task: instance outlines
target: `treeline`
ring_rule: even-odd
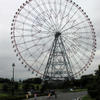
[[[6,78],[0,78],[0,83],[11,83],[11,80]]]
[[[42,83],[42,79],[40,78],[32,78],[24,80],[23,79],[23,83],[28,83],[41,84]]]
[[[6,92],[12,93],[12,89],[14,89],[14,93],[15,92],[19,93],[24,94],[28,91],[33,90],[40,90],[41,86],[42,80],[41,78],[34,78],[26,79],[22,81],[15,81],[13,82],[12,80],[8,79],[0,78],[0,92],[3,92],[8,93]]]
[[[31,78],[27,79],[23,80],[24,81],[19,80],[19,82],[17,81],[14,82],[17,83],[15,82],[21,83],[28,83],[41,84],[42,80],[41,78]],[[11,80],[7,78],[0,78],[0,83],[12,83],[12,80]]]

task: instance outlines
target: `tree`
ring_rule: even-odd
[[[29,78],[31,79],[27,79],[22,82],[25,83],[32,83],[37,84],[41,84],[42,80],[41,78]]]
[[[26,92],[28,91],[30,87],[28,83],[24,83],[22,89],[23,87],[23,91]]]
[[[94,75],[92,74],[88,75],[86,75],[82,76],[80,82],[81,80],[81,87],[83,88],[87,88],[89,84],[90,85],[92,81],[93,83],[94,77]]]
[[[42,80],[41,78],[35,78],[34,80],[34,84],[41,84]]]
[[[42,94],[47,88],[48,86],[48,81],[44,81],[44,83],[43,83],[40,91],[41,91]]]
[[[95,74],[95,78],[88,87],[88,92],[91,97],[97,99],[95,100],[100,100],[100,66],[99,64],[99,69],[97,70]]]
[[[4,92],[8,92],[8,88],[9,88],[8,84],[4,83],[2,89]]]
[[[19,89],[19,85],[17,81],[15,84],[14,82],[14,89],[17,90]]]
[[[37,85],[36,88],[36,90],[39,90],[39,85]]]

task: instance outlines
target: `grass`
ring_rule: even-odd
[[[73,89],[72,91],[69,89],[56,89],[57,91],[62,92],[71,92],[69,93],[74,92],[80,92],[87,91],[87,89]]]
[[[13,96],[9,94],[4,93],[0,93],[0,100],[20,100],[25,99],[25,95],[15,95]]]
[[[76,89],[71,92],[78,92],[87,91],[87,89]]]
[[[10,96],[8,94],[0,93],[0,97],[5,97]]]
[[[3,84],[1,82],[0,85],[0,89],[2,89]]]
[[[83,97],[82,100],[94,100],[96,99],[92,99],[89,95],[87,95]]]

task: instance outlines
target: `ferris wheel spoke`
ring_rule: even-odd
[[[77,53],[80,60],[83,64],[83,66],[86,60],[87,62],[89,58],[83,58],[85,57],[81,58],[82,55],[81,52],[79,52]]]
[[[34,65],[44,53],[48,51],[49,49],[47,51],[43,52],[44,48],[42,48],[42,52],[40,54],[37,58],[38,59],[35,59],[34,63],[32,65],[33,67]]]
[[[48,49],[47,53],[44,58],[38,70],[39,72],[44,64],[45,67],[44,63],[49,53],[50,49]]]
[[[34,26],[41,26],[39,27],[43,28],[47,30],[50,26],[51,25],[48,25],[45,23],[46,25],[43,24],[39,21],[42,20],[44,22],[48,21],[45,19],[47,18],[44,19],[42,18],[38,20],[38,17],[34,17],[34,20],[31,19],[31,18],[27,17],[28,20],[29,18],[31,22],[35,21],[36,20],[38,21],[35,23],[30,24],[30,26],[28,23],[24,23],[27,25],[31,27],[33,26],[34,27],[38,29],[38,28]],[[30,15],[31,13],[32,18],[33,17],[33,14],[31,12],[24,8],[24,10],[28,12]],[[40,15],[38,16],[42,16],[43,13],[43,11],[42,14],[38,14]],[[21,24],[21,21],[17,21],[20,22]],[[36,16],[35,14],[34,16]],[[24,16],[23,15],[23,17],[24,17]],[[26,18],[26,17],[25,16],[25,18]],[[39,17],[39,18],[40,18],[40,17]]]
[[[61,37],[65,38],[65,43],[67,41],[68,42],[69,40],[69,43],[74,45],[75,47],[77,45],[76,42],[73,41],[72,43],[72,40],[70,40],[64,36]]]
[[[45,23],[48,27],[49,26],[51,25],[49,21],[47,19],[46,21],[45,15],[41,15],[41,13],[34,8],[30,3],[29,6],[34,10],[32,11],[36,12],[36,14],[40,15],[39,18],[41,17],[41,20],[45,21]],[[40,5],[39,8],[40,10]],[[41,10],[42,10],[42,9],[41,8]],[[43,10],[43,12],[44,12],[44,11]],[[46,22],[47,22],[47,23],[46,24]]]
[[[37,51],[38,52],[40,50],[41,50],[42,47],[42,52],[40,53],[44,53],[48,51],[46,50],[47,51],[43,51],[45,46],[50,42],[50,41],[50,40],[46,42],[48,43],[44,43],[40,48],[34,52],[35,55]]]
[[[33,19],[29,17],[24,15],[21,13],[18,15],[22,17],[25,19],[27,19],[27,21],[32,22],[33,22]]]
[[[83,54],[83,56],[85,59],[89,59],[89,56],[88,55],[84,53],[85,52],[79,49],[78,53],[79,52],[82,56]]]
[[[42,52],[37,58],[37,60],[36,58],[33,64],[30,65],[33,66],[37,63],[39,59],[42,55]]]
[[[60,0],[60,7],[57,17],[61,11],[62,7],[62,0]]]
[[[28,26],[32,28],[35,29],[36,32],[38,30],[38,31],[41,31],[37,27],[35,27],[35,25],[31,24],[22,21],[24,21],[16,20],[16,22],[25,25],[25,26]],[[20,28],[19,28],[21,30]],[[34,26],[34,27],[33,27]],[[32,29],[31,30],[32,30]]]
[[[61,22],[62,22],[64,18],[62,17],[64,17],[68,4],[67,6],[68,2],[67,1],[64,7],[63,14],[62,12],[62,16],[61,20],[62,18]],[[61,23],[60,22],[60,24],[61,24]]]
[[[55,25],[57,26],[58,22],[57,21],[58,17],[57,19],[57,4],[56,0],[54,2],[54,7],[55,17],[54,15],[55,21]],[[57,31],[57,27],[56,28]]]
[[[34,29],[36,30],[31,29],[27,28],[28,29],[20,28],[15,27],[15,29],[23,32],[31,32],[31,33],[35,31],[37,33],[33,34],[35,37],[35,34],[40,34],[40,33],[44,34],[48,34],[52,32],[48,30],[49,31],[44,31],[36,29],[35,28],[34,26]]]
[[[86,51],[90,52],[90,50],[82,46],[79,47],[77,44],[73,44],[73,41],[72,44],[70,40],[69,43],[67,39],[67,44],[68,42],[71,49],[72,47],[75,53],[76,55],[77,53],[75,52],[77,52],[80,51],[83,55],[84,56],[89,59],[89,57],[84,53],[82,53]],[[82,51],[83,49],[83,47],[85,51]],[[79,49],[81,49],[82,47],[82,50]],[[66,45],[66,42],[65,43]],[[72,45],[74,46],[71,46]],[[77,50],[78,51],[76,51],[76,50]]]
[[[70,57],[69,56],[70,60],[70,61],[72,68],[73,73],[74,71],[73,75],[73,77],[76,72],[77,74],[76,68],[74,66],[72,61]]]
[[[34,26],[38,25],[36,26],[41,26],[43,24],[40,24],[37,20],[38,23],[33,24],[33,23],[36,19],[33,20],[33,19],[29,17],[22,14],[18,15],[21,16],[25,19],[27,19],[28,22],[31,22],[31,24],[24,22],[23,22],[19,20],[15,20],[16,22],[21,23],[28,26],[32,27],[33,25],[37,30],[38,28]]]
[[[84,58],[88,60],[89,59],[89,55],[88,57],[84,52],[85,51],[81,51],[79,48],[75,56],[77,56],[78,59],[81,60],[81,56],[82,56],[83,58],[86,57]],[[80,56],[79,54],[80,54],[82,55]],[[73,48],[73,50],[74,50],[74,49]]]
[[[27,31],[31,31],[30,32],[33,30],[31,29],[27,28],[29,29],[19,28],[15,27],[15,30]]]
[[[79,62],[81,61],[80,60],[79,56],[74,57],[76,56],[74,54],[73,56],[73,60],[75,64],[74,63],[74,67],[76,63],[78,70],[77,72],[81,70],[82,68],[82,64],[81,66]],[[79,61],[78,60],[79,58]]]
[[[32,27],[32,24],[30,24],[20,20],[16,20],[16,23],[19,23],[27,26]]]
[[[65,17],[64,17],[67,7],[68,2],[66,2],[64,12],[63,10],[62,17],[60,22],[59,29],[62,25],[62,23]]]
[[[80,40],[78,41],[85,45],[88,45],[85,47],[89,47],[87,46],[92,47],[92,44],[89,43],[89,41],[87,42]]]
[[[72,71],[73,69],[76,74],[76,70],[73,66],[73,65],[70,54],[69,53],[68,54],[69,50],[71,54],[72,51],[70,47],[71,46],[65,43],[64,45],[66,45],[65,49],[66,49],[67,52],[68,50],[67,54],[69,55],[69,60],[71,64],[72,68]],[[63,41],[66,41],[63,39],[62,37]]]
[[[87,29],[87,28],[90,28],[90,26],[83,26],[83,27],[74,27],[76,30],[70,34],[74,34],[74,33],[89,33],[89,32],[76,32],[82,29]],[[69,32],[67,30],[63,32]],[[91,32],[90,33],[91,33]]]
[[[68,31],[70,29],[74,28],[74,27],[84,23],[85,22],[87,21],[85,20],[84,20],[80,22],[64,30],[62,32]]]
[[[40,21],[41,20],[44,22],[48,22],[46,21],[48,20],[44,17],[46,15],[42,16],[44,12],[44,11],[40,14],[40,12],[36,18],[36,15],[34,15],[35,16],[33,21],[32,22],[36,20],[37,20],[37,25],[34,25],[35,26],[39,25],[37,26],[41,26]],[[33,14],[29,11],[28,10],[24,8],[24,10],[26,10],[30,15],[30,12],[32,17],[33,17]],[[50,26],[49,23],[47,23],[49,24],[45,23],[47,25],[44,27],[49,27]],[[40,19],[38,19],[38,17],[39,17]],[[41,18],[40,17],[38,16],[41,16]],[[36,11],[37,11],[37,10],[36,9]],[[42,26],[43,28],[43,25]]]
[[[67,34],[65,33],[61,34],[64,35],[66,34],[67,36],[68,34],[69,33],[70,34],[76,35],[75,32],[76,34],[79,29],[77,29],[73,32],[70,32],[70,33],[68,31],[64,31],[67,32],[68,32]]]
[[[89,26],[84,26],[80,27],[73,27],[76,29],[86,29],[91,27]]]
[[[24,37],[22,38],[26,37],[27,38],[28,37],[32,37],[36,35],[37,34],[32,34],[28,35],[16,35],[11,37],[13,38],[17,37],[15,38],[19,37],[17,38]],[[35,40],[43,39],[51,37],[53,35],[46,35],[48,36],[41,37],[37,37]],[[26,40],[26,42],[27,42],[27,41]]]
[[[37,44],[39,45],[34,45],[29,47],[22,51],[20,52],[22,53],[26,52],[28,50],[33,48],[34,47],[41,46],[43,44]]]
[[[56,13],[57,11],[57,4],[56,0],[54,2],[54,6],[55,14],[58,14]]]
[[[48,10],[48,9],[44,1],[45,0],[41,0],[42,4],[44,8],[44,10],[45,8],[47,12],[50,12],[50,10]],[[50,16],[51,15],[47,13],[48,18],[50,21],[51,25],[55,26],[54,25],[54,23],[52,22],[54,22],[52,18],[53,17],[49,18]],[[54,31],[54,28],[53,29]]]
[[[32,37],[32,35],[18,35],[14,36],[11,37],[18,38],[24,37],[22,38],[27,37],[25,38],[29,37]]]
[[[69,23],[70,23],[71,19],[77,14],[78,10],[78,8],[74,13],[69,19],[63,26],[61,29],[62,30],[63,30],[65,26]],[[65,18],[64,16],[63,19],[64,20],[68,15],[69,17],[70,11],[67,16],[66,14]],[[77,18],[73,21],[72,26],[77,20]],[[72,10],[72,8],[74,4],[73,4],[71,8]],[[62,24],[61,23],[61,25],[62,25]]]
[[[61,11],[61,7],[62,3],[61,0],[60,1],[59,7],[60,5],[59,9],[59,13],[57,10],[57,1],[55,0],[54,3],[54,8],[55,14],[55,18],[56,30],[58,30],[58,27],[57,27],[59,23],[58,22],[58,15]]]
[[[91,37],[82,36],[78,36],[78,34],[74,34],[74,36],[72,35],[73,36],[68,36],[68,34],[66,34],[67,37],[73,41],[82,42],[85,44],[92,46],[92,44],[87,43],[89,42],[83,42],[87,40],[91,41],[89,40],[93,40],[92,39]],[[64,36],[66,35],[61,35]],[[70,32],[69,34],[71,34]],[[85,40],[83,41],[81,40]],[[72,34],[73,34],[73,33],[72,32]]]
[[[73,42],[77,44],[73,46],[78,47],[78,49],[81,49],[85,51],[83,52],[87,51],[90,52],[90,51],[89,47],[88,49],[86,45],[85,47],[82,45],[80,45],[80,42],[74,41],[72,42],[73,41],[68,41],[71,42],[73,44]]]
[[[90,37],[80,36],[80,39],[88,40],[92,40],[92,38]]]
[[[49,28],[50,26],[50,24],[46,18],[42,15],[44,13],[41,14],[36,10],[38,13],[39,14],[36,16],[39,16],[33,20],[34,21],[37,19],[38,20],[36,21],[40,22],[38,21],[42,20]],[[33,10],[35,9],[34,7]],[[39,17],[39,19],[38,19],[37,18]]]
[[[69,17],[70,14],[74,5],[75,4],[72,4],[68,12],[65,16],[64,18]]]
[[[50,14],[49,15],[49,19],[52,23],[54,26],[54,31],[56,29],[56,25],[54,21],[54,18],[52,18],[56,15],[54,15],[55,13],[51,5],[50,0],[48,0],[49,7],[50,9],[49,8]]]
[[[79,48],[78,48],[78,45],[76,44],[71,43],[70,41],[67,41],[67,45],[66,42],[65,42],[66,47],[69,45],[68,49],[66,48],[66,50],[69,50],[71,54],[72,53],[72,50],[73,50],[73,53],[77,54]],[[71,50],[71,49],[73,49]],[[64,40],[65,41],[65,40]],[[73,46],[72,46],[73,45]]]
[[[80,70],[81,70],[81,67],[78,61],[77,61],[77,58],[75,58],[75,56],[73,55],[73,58],[71,58],[74,64],[73,65],[76,66],[75,69],[77,69],[78,68],[78,71],[77,72]],[[76,66],[77,65],[77,66]]]
[[[87,35],[92,33],[87,31],[87,32],[82,31],[84,32],[78,32],[76,31],[72,32],[68,32],[68,31],[64,33],[61,35],[66,35],[66,36],[70,34],[73,35],[78,36],[80,34],[84,35],[83,34],[85,35],[86,33]],[[85,37],[88,39],[90,37]],[[92,39],[91,37],[90,39]]]
[[[79,52],[80,53],[85,57],[88,59],[89,59],[89,56],[84,53],[85,52],[82,47],[82,50],[80,46],[80,49],[77,45],[77,47],[74,47],[73,50],[76,48],[77,52],[76,54]],[[87,48],[87,52],[90,52],[89,48],[88,50]]]
[[[50,41],[51,43],[51,39],[49,39],[49,40],[42,44],[39,44],[40,40],[39,40],[37,44],[33,45],[22,51],[20,52],[22,53],[33,48],[34,47],[39,47],[40,45],[40,48],[34,52],[34,54],[43,47],[45,47]]]
[[[17,45],[27,44],[31,42],[33,42],[39,40],[39,41],[47,38],[48,38],[52,37],[50,35],[48,36],[42,37],[38,37],[38,38],[27,41],[25,41],[21,43],[17,43]]]
[[[79,18],[80,17],[78,17],[74,19],[66,23],[69,23],[67,24],[72,23],[71,27]],[[59,29],[62,25],[62,23],[64,19],[62,16],[61,22],[59,26]]]
[[[77,14],[78,10],[78,8],[74,13],[65,24],[61,29],[62,31],[65,27],[76,14]],[[72,27],[73,25],[74,24],[76,20],[74,21],[73,22]]]

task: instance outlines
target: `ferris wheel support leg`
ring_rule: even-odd
[[[70,80],[72,79],[73,74],[71,66],[68,55],[67,55],[63,42],[61,37],[61,33],[60,32],[56,32],[54,41],[53,42],[52,46],[48,60],[44,73],[43,78],[45,80],[53,80],[57,79],[55,80],[60,79],[64,79],[66,78]]]

